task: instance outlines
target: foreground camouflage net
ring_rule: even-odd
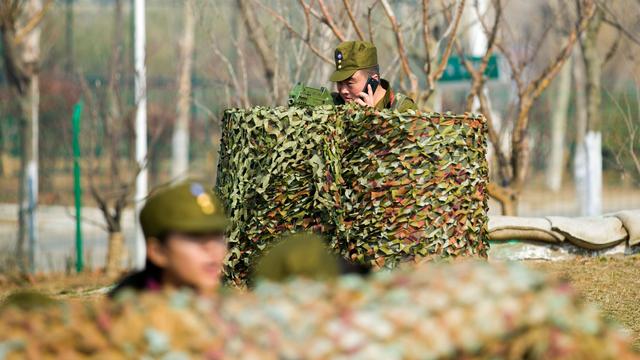
[[[283,232],[312,229],[326,235],[334,249],[349,259],[391,268],[401,261],[422,257],[472,255],[485,257],[488,247],[486,239],[487,197],[485,190],[487,179],[485,120],[482,116],[441,114],[399,113],[386,110],[381,112],[361,108],[322,106],[311,109],[289,108],[271,108],[233,109],[225,112],[216,188],[226,205],[233,222],[230,238],[231,255],[227,272],[236,282],[245,279],[257,256]]]
[[[225,293],[214,299],[199,299],[185,292],[124,298],[115,303],[63,303],[29,311],[7,308],[0,311],[0,359],[93,357],[110,359],[137,358],[185,359],[190,358],[223,359],[455,359],[459,358],[472,359],[637,359],[638,355],[631,352],[628,339],[605,322],[594,308],[581,302],[566,284],[549,282],[540,275],[519,265],[492,265],[485,262],[422,265],[416,269],[377,273],[368,279],[351,276],[339,278],[335,283],[321,283],[298,279],[286,284],[260,283],[254,293]]]

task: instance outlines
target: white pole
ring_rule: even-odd
[[[136,181],[135,204],[135,220],[136,228],[135,251],[135,267],[141,269],[144,267],[146,255],[145,240],[138,222],[139,214],[148,191],[147,154],[147,104],[145,54],[146,29],[145,18],[145,0],[135,0],[134,5],[134,52],[135,74],[136,134],[136,159],[138,163],[142,168],[137,177]]]

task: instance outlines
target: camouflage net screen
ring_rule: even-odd
[[[321,233],[330,240],[331,246],[344,257],[354,261],[392,268],[400,262],[418,257],[465,256],[486,256],[487,197],[485,190],[487,179],[485,121],[482,116],[407,112],[377,111],[351,107],[320,106],[313,108],[267,108],[235,109],[226,111],[223,122],[222,142],[216,189],[225,203],[233,224],[229,238],[231,255],[227,272],[233,280],[245,279],[258,255],[282,233],[311,229]]]
[[[9,306],[0,309],[0,359],[64,359],[87,358],[116,359],[460,359],[638,359],[630,350],[629,338],[607,323],[594,307],[581,302],[566,284],[550,281],[518,264],[491,265],[485,262],[464,262],[455,264],[425,264],[416,269],[377,273],[368,279],[352,275],[342,277],[333,282],[317,282],[299,279],[283,284],[259,283],[254,292],[228,292],[212,298],[199,298],[187,292],[148,294],[138,297],[125,294],[117,301],[87,302],[73,301],[24,310]]]

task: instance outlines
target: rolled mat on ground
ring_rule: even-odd
[[[486,238],[487,213],[486,123],[482,116],[408,112],[378,111],[354,107],[319,106],[314,108],[256,108],[226,110],[223,121],[222,139],[216,189],[225,203],[233,224],[229,235],[230,253],[227,273],[234,281],[244,281],[256,259],[282,233],[312,229],[323,234],[335,250],[347,259],[392,268],[400,262],[422,257],[463,256],[486,256],[488,245]]]
[[[483,261],[423,264],[391,272],[383,271],[366,278],[350,275],[341,277],[331,283],[298,279],[282,284],[263,282],[252,292],[225,291],[212,298],[198,298],[187,292],[148,294],[136,297],[125,294],[114,302],[61,302],[31,307],[27,310],[11,306],[0,307],[0,359],[43,358],[86,358],[239,359],[483,359],[492,358],[531,359],[638,359],[630,349],[629,339],[618,329],[604,320],[595,307],[582,303],[567,284],[551,280],[519,264],[491,264]]]

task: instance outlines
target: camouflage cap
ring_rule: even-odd
[[[145,237],[157,237],[172,231],[190,233],[216,233],[225,231],[229,221],[224,212],[223,206],[220,201],[210,188],[205,187],[202,183],[192,180],[188,180],[178,184],[161,189],[149,197],[140,213],[140,223]]]
[[[262,257],[256,266],[255,277],[259,279],[265,279],[273,281],[283,281],[291,277],[295,277],[299,276],[319,280],[324,280],[334,278],[339,275],[338,259],[330,253],[324,241],[320,236],[309,233],[297,233],[284,236],[280,241]]]
[[[336,69],[330,78],[330,81],[337,82],[345,80],[352,76],[357,70],[367,69],[378,65],[377,52],[375,45],[366,41],[348,41],[340,43],[335,51],[334,61],[335,60]]]

